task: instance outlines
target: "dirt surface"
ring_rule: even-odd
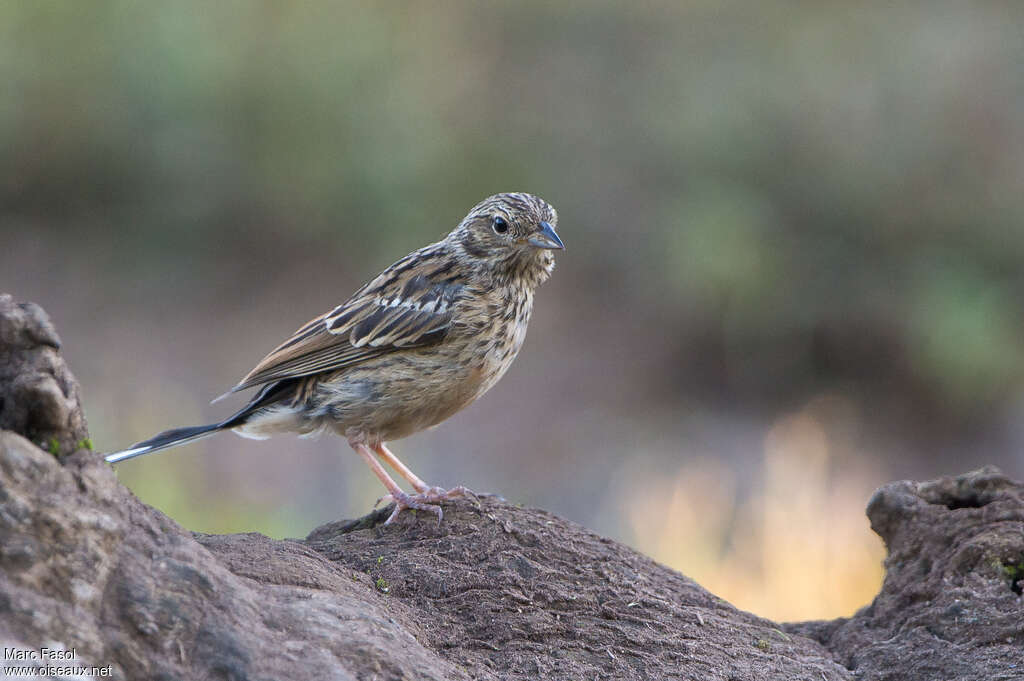
[[[692,679],[697,680],[1024,679],[1024,612],[1020,593],[1024,570],[1024,488],[991,469],[927,483],[897,482],[880,489],[868,506],[872,524],[889,546],[885,586],[873,604],[847,620],[780,625],[737,610],[685,577],[619,544],[541,510],[518,508],[491,496],[450,506],[440,528],[432,518],[405,513],[392,527],[380,525],[388,510],[316,528],[305,540],[273,540],[257,534],[194,535],[132,496],[98,454],[83,449],[59,458],[36,446],[41,432],[73,449],[84,433],[75,384],[60,359],[55,334],[27,332],[46,318],[41,311],[0,297],[0,371],[5,431],[0,432],[0,647],[25,651],[62,647],[75,649],[74,665],[109,666],[114,679]],[[36,394],[13,385],[48,384],[48,398],[6,403],[9,397]]]

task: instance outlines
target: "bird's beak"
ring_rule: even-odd
[[[544,249],[565,249],[564,244],[552,227],[548,222],[544,221],[539,223],[540,229],[527,238],[527,243],[537,248]]]

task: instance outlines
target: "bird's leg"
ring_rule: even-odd
[[[403,491],[374,457],[368,446],[361,442],[350,441],[350,446],[360,455],[387,490],[390,497],[395,503],[395,508],[384,524],[390,524],[402,510],[409,508],[436,513],[439,526],[443,516],[443,512],[440,506],[427,503],[418,495],[414,498]]]
[[[431,487],[417,476],[406,466],[381,442],[373,446],[374,450],[382,460],[383,460],[412,485],[415,490],[420,493],[426,493]]]
[[[475,498],[476,496],[472,491],[461,485],[448,490],[436,486],[432,487],[427,484],[417,476],[406,466],[381,442],[373,446],[374,451],[397,472],[410,483],[417,492],[413,497],[417,501],[435,504],[452,498],[470,496]]]

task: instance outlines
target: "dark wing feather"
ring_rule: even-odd
[[[463,289],[464,283],[453,273],[442,246],[435,245],[416,252],[394,264],[361,289],[343,305],[310,321],[261,361],[231,392],[279,380],[338,370],[380,355],[406,348],[420,347],[438,342],[445,336],[451,324],[453,308]]]

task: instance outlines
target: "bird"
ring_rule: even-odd
[[[473,493],[461,485],[448,490],[425,483],[391,452],[386,444],[439,424],[485,394],[506,372],[522,347],[533,307],[534,291],[548,279],[555,265],[554,252],[565,248],[556,230],[558,214],[548,202],[530,193],[498,193],[479,202],[447,236],[398,260],[352,294],[345,302],[306,323],[264,358],[220,399],[246,389],[257,389],[246,405],[224,420],[205,425],[171,429],[104,457],[112,464],[191,442],[228,430],[246,438],[263,439],[282,432],[308,436],[330,433],[343,437],[383,485],[387,493],[379,499],[395,505],[385,524],[390,524],[406,508],[436,513],[439,525],[444,515],[440,503]],[[407,494],[381,464],[386,463],[414,489]]]

